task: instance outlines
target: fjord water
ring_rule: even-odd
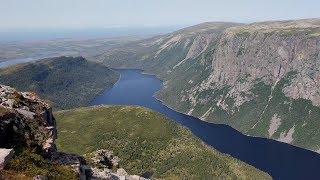
[[[101,95],[95,98],[90,105],[110,104],[108,105],[140,105],[152,109],[161,113],[180,124],[188,128],[204,142],[221,152],[228,154],[257,168],[270,174],[275,179],[285,180],[302,179],[320,179],[320,155],[314,152],[283,143],[268,139],[246,136],[237,131],[229,126],[210,123],[202,121],[197,118],[177,112],[167,107],[155,98],[154,95],[162,86],[162,82],[153,75],[143,74],[142,70],[122,69],[116,69],[121,75],[120,80],[116,83],[112,89],[106,91]]]

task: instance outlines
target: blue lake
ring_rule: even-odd
[[[196,136],[209,145],[221,152],[228,154],[257,168],[270,174],[275,180],[292,180],[297,179],[305,180],[320,179],[320,155],[314,152],[283,143],[268,139],[246,136],[229,126],[210,123],[202,121],[197,118],[177,112],[167,107],[155,98],[154,95],[162,86],[162,82],[153,75],[143,74],[142,70],[120,69],[116,69],[122,76],[112,89],[107,90],[101,95],[95,98],[90,105],[110,104],[108,105],[140,105],[152,109],[165,115],[174,121],[190,129]]]

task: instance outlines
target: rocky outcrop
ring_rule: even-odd
[[[80,156],[58,152],[57,151],[55,143],[57,136],[56,122],[52,112],[51,106],[47,103],[39,98],[35,93],[29,92],[19,92],[13,88],[4,85],[0,85],[0,148],[11,148],[9,149],[0,149],[1,168],[4,168],[14,155],[13,149],[17,149],[17,157],[23,151],[29,150],[50,162],[57,164],[74,166],[76,171],[81,164],[85,164],[85,160]],[[47,179],[47,176],[38,175],[33,179]]]
[[[112,151],[105,150],[101,150],[91,153],[92,157],[88,166],[87,161],[83,156],[67,153],[57,151],[55,143],[57,136],[56,122],[49,104],[39,98],[35,93],[25,92],[19,92],[13,88],[4,85],[0,85],[0,169],[1,171],[14,155],[14,151],[13,148],[22,149],[31,149],[43,156],[50,162],[56,164],[64,166],[71,166],[78,174],[80,179],[105,179],[116,180],[120,179],[137,180],[142,180],[146,179],[139,176],[131,176],[123,169],[119,167],[120,158],[114,156]],[[49,179],[46,176],[39,174],[33,178],[36,179]]]
[[[54,142],[57,137],[57,134],[55,120],[53,116],[51,107],[47,103],[40,99],[37,95],[33,93],[25,92],[21,93],[10,87],[4,85],[0,85],[0,147],[13,148],[18,145],[25,145],[31,148],[36,148],[42,151],[43,154],[48,155],[56,151],[56,147]]]
[[[94,156],[91,159],[93,165],[98,166],[103,168],[107,168],[111,169],[115,167],[118,168],[119,164],[120,158],[116,156],[114,156],[112,151],[105,150],[101,149],[103,150],[94,151],[96,152],[90,153]]]
[[[38,175],[34,177],[33,176],[33,180],[48,180],[48,177],[42,175]]]
[[[88,176],[86,178],[87,180],[89,176],[89,179],[98,180],[149,180],[147,179],[137,175],[129,175],[125,170],[121,168],[114,172],[112,170],[108,169],[102,169],[92,168],[88,168],[88,166],[82,166],[82,172],[86,172],[84,173]],[[85,176],[81,176],[80,180],[81,179],[85,179]]]
[[[9,161],[10,161],[14,154],[14,150],[12,149],[8,149],[2,148],[4,149],[0,149],[0,170],[2,170]]]
[[[81,179],[89,178],[92,179],[114,180],[120,180],[118,179],[129,180],[147,180],[146,178],[138,176],[139,175],[129,175],[123,168],[119,168],[119,163],[120,159],[116,156],[114,156],[112,151],[110,151],[102,149],[103,150],[98,150],[86,156],[91,157],[89,161],[90,163],[91,161],[90,166],[81,166],[80,169],[81,175]]]

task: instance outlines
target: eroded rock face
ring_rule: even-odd
[[[205,82],[207,88],[219,87],[227,85],[232,86],[240,84],[239,78],[246,76],[254,80],[260,79],[265,83],[272,86],[290,72],[296,72],[298,73],[291,83],[284,91],[287,96],[297,99],[302,98],[311,100],[317,107],[320,103],[319,81],[320,73],[319,59],[320,43],[320,37],[318,33],[320,30],[320,20],[309,21],[300,21],[292,22],[256,24],[230,28],[225,31],[218,45],[215,53],[212,58],[212,71],[211,75]]]
[[[45,102],[38,97],[35,93],[27,92],[18,92],[13,88],[4,85],[0,85],[0,147],[7,148],[13,148],[18,145],[26,145],[26,146],[40,149],[43,153],[47,155],[52,153],[56,151],[55,140],[57,137],[56,124],[55,120],[53,116],[51,107]]]

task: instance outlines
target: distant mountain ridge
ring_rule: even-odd
[[[128,44],[119,48],[111,49],[97,57],[99,61],[112,67],[119,67],[140,68],[150,73],[154,73],[164,81],[164,88],[159,92],[157,97],[165,103],[179,111],[196,116],[206,121],[227,124],[248,135],[265,137],[270,138],[320,152],[320,43],[320,19],[302,19],[304,20],[262,22],[249,24],[227,23],[205,23],[161,36]]]

